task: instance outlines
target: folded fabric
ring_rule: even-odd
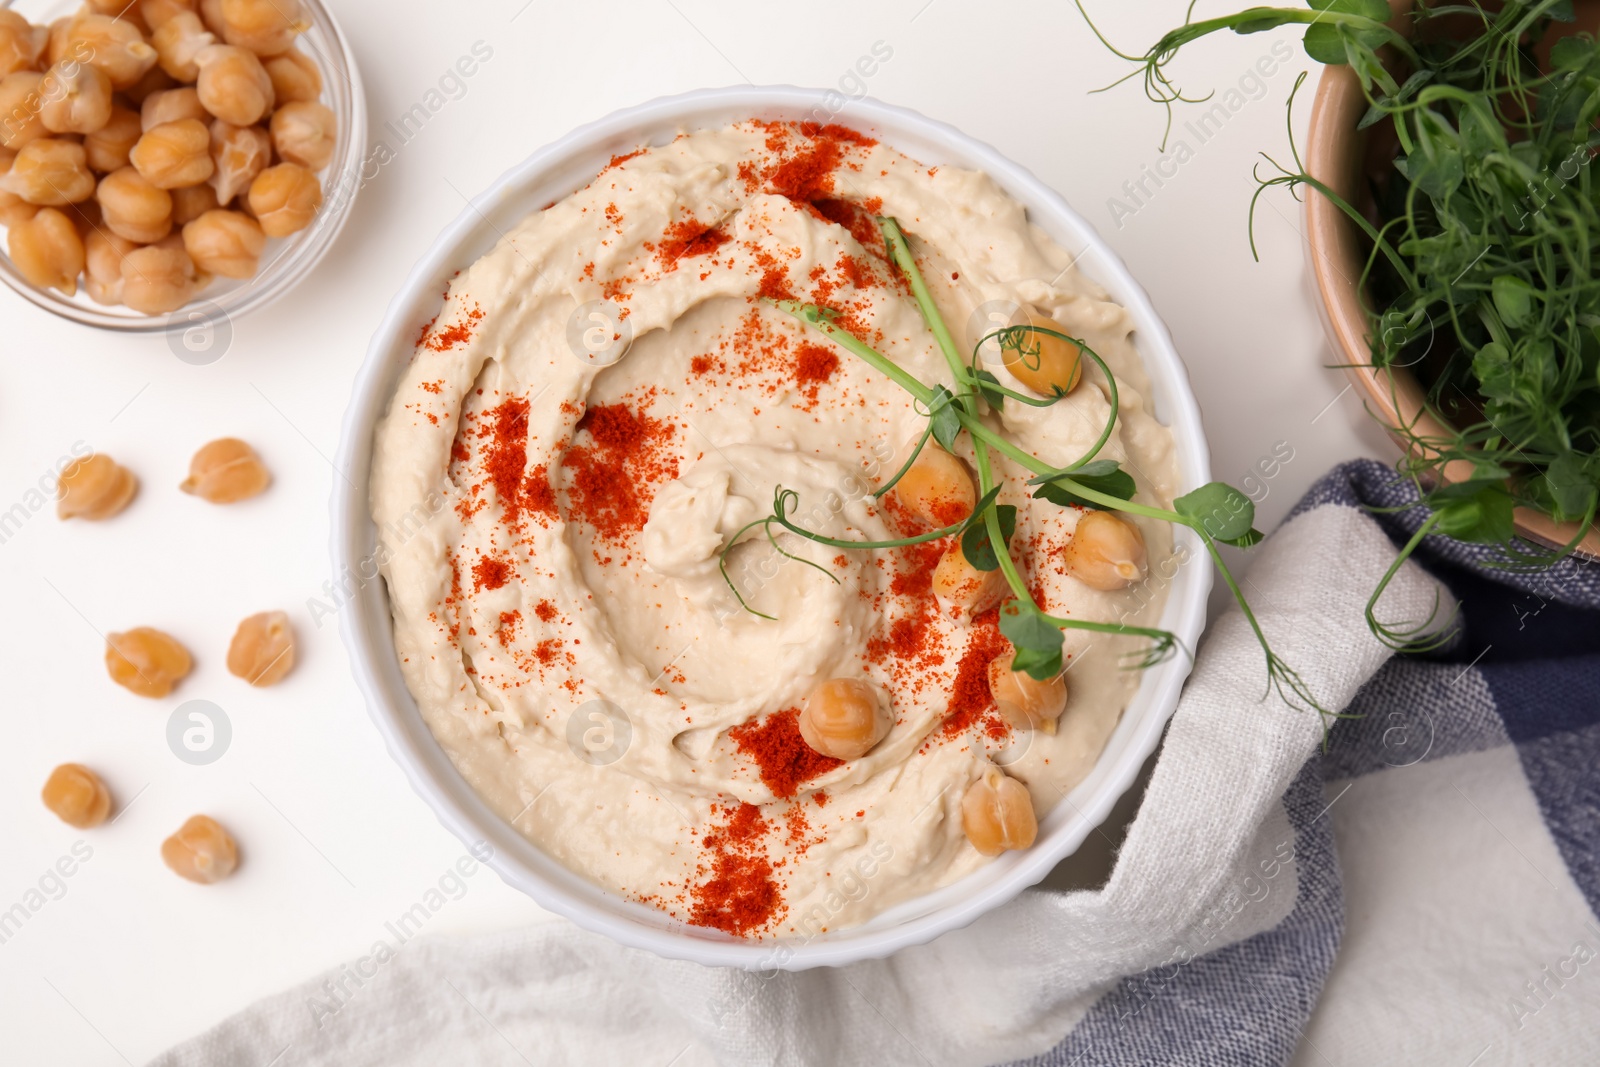
[[[1442,656],[1393,659],[1362,617],[1367,598],[1422,512],[1372,513],[1363,505],[1412,503],[1407,487],[1379,465],[1363,461],[1332,471],[1256,553],[1247,592],[1274,646],[1327,706],[1350,711],[1328,737],[1318,717],[1264,697],[1264,656],[1240,614],[1231,611],[1211,626],[1107,885],[1095,891],[1031,891],[970,927],[890,958],[833,970],[761,975],[659,960],[558,922],[513,935],[415,940],[359,981],[342,969],[262,1002],[155,1060],[155,1065],[672,1064],[1130,1064],[1600,1063],[1600,922],[1600,783],[1600,697],[1600,568],[1570,560],[1536,577],[1484,569],[1485,550],[1430,537],[1421,554],[1462,597],[1466,631]],[[1385,619],[1418,619],[1452,597],[1414,562],[1403,567],[1381,604]]]

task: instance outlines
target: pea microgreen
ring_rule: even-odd
[[[1139,56],[1121,52],[1145,78],[1147,95],[1166,108],[1169,131],[1175,103],[1195,101],[1175,87],[1166,69],[1183,47],[1213,32],[1248,33],[1296,23],[1306,25],[1304,51],[1319,62],[1350,67],[1369,103],[1356,129],[1371,129],[1395,144],[1391,168],[1369,178],[1360,203],[1351,203],[1305,170],[1289,126],[1290,161],[1259,172],[1249,211],[1252,250],[1254,212],[1263,193],[1308,188],[1337,206],[1365,237],[1369,254],[1359,281],[1369,318],[1370,368],[1411,370],[1426,389],[1425,411],[1448,430],[1423,434],[1415,421],[1394,428],[1409,447],[1397,473],[1415,485],[1428,516],[1373,595],[1367,621],[1378,637],[1399,650],[1436,647],[1443,639],[1433,616],[1418,623],[1383,624],[1372,610],[1400,566],[1431,533],[1500,547],[1500,568],[1546,568],[1574,550],[1594,524],[1600,491],[1600,190],[1589,165],[1600,146],[1600,46],[1591,33],[1571,33],[1572,0],[1425,0],[1414,7],[1409,35],[1394,30],[1386,0],[1308,0],[1307,7],[1259,7],[1178,27]],[[1577,528],[1566,545],[1545,548],[1517,539],[1513,517],[1516,507],[1534,509]],[[1288,96],[1289,114],[1306,75],[1300,74]]]

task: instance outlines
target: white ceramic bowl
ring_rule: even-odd
[[[1005,854],[968,878],[892,909],[863,924],[801,941],[745,941],[676,921],[595,885],[544,854],[486,806],[454,768],[422,719],[398,669],[386,591],[372,564],[377,535],[367,504],[373,432],[422,325],[436,314],[447,279],[479,258],[522,218],[584,186],[613,156],[646,144],[664,144],[684,129],[714,128],[748,118],[836,121],[861,129],[928,165],[945,164],[985,171],[1027,208],[1031,219],[1079,257],[1078,266],[1132,313],[1139,350],[1152,380],[1156,413],[1175,433],[1184,492],[1210,480],[1207,446],[1185,369],[1146,294],[1088,223],[1039,180],[983,143],[909,110],[866,99],[839,104],[839,94],[785,86],[696,91],[627,109],[579,129],[531,155],[482,194],[433,242],[389,307],[356,379],[337,463],[349,477],[334,480],[333,545],[335,573],[360,587],[340,617],[355,674],[388,749],[444,825],[464,841],[492,846],[491,868],[546,908],[626,945],[707,965],[798,969],[878,958],[970,923],[1042,879],[1104,819],[1156,746],[1191,665],[1182,655],[1149,672],[1090,775],[1044,820],[1033,848]],[[1178,530],[1192,561],[1173,578],[1162,623],[1192,650],[1203,627],[1212,571],[1193,532]]]

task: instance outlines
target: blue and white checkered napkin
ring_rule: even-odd
[[[1408,504],[1408,489],[1378,464],[1358,461],[1330,472],[1258,551],[1249,594],[1275,646],[1328,705],[1349,709],[1326,745],[1317,718],[1262,699],[1262,654],[1236,611],[1210,630],[1109,883],[1097,891],[1032,891],[971,927],[885,961],[773,978],[660,961],[558,923],[495,938],[417,940],[331,1013],[316,1010],[337,972],[263,1002],[155,1061],[159,1066],[404,1064],[958,1064],[1141,1065],[1600,1064],[1600,567],[1571,561],[1535,578],[1482,568],[1485,551],[1433,537],[1418,556],[1461,602],[1464,635],[1434,657],[1395,659],[1367,632],[1362,607],[1421,511],[1373,515],[1363,506]],[[1426,616],[1440,587],[1418,565],[1407,564],[1385,598],[1381,614],[1396,621]]]

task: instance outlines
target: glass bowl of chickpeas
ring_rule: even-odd
[[[82,4],[26,0],[0,0],[0,280],[40,308],[89,326],[132,332],[155,332],[238,316],[278,299],[314,268],[336,239],[353,205],[366,138],[365,101],[353,55],[335,20],[319,0],[88,0]]]

